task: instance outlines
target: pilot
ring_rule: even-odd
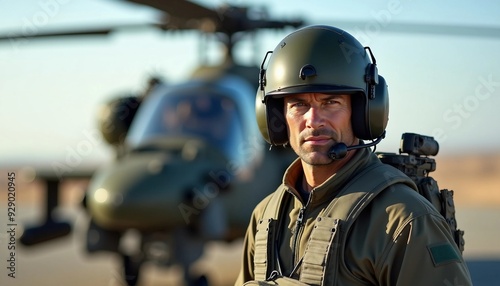
[[[382,163],[369,147],[379,142],[384,136],[388,118],[388,93],[384,78],[378,75],[375,57],[369,47],[363,47],[353,36],[338,28],[318,25],[302,28],[286,36],[264,60],[261,72],[257,104],[257,118],[263,137],[273,146],[289,145],[299,157],[285,171],[282,183],[277,190],[258,204],[254,210],[245,236],[242,267],[235,285],[326,285],[472,285],[470,274],[445,220],[429,202],[415,191],[416,187],[410,179],[395,168]]]
[[[203,136],[217,143],[221,142],[228,137],[226,135],[230,129],[229,127],[235,113],[235,108],[234,103],[227,99],[218,97],[211,97],[207,96],[186,97],[174,104],[167,104],[163,113],[163,125],[168,132],[175,132],[199,136]]]

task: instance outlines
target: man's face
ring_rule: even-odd
[[[285,114],[288,130],[290,145],[302,160],[304,162],[311,165],[323,165],[332,163],[332,159],[328,158],[328,152],[331,147],[337,143],[342,142],[349,146],[353,144],[356,140],[353,133],[351,123],[351,97],[348,95],[336,95],[315,93],[300,94],[287,96],[284,98]]]

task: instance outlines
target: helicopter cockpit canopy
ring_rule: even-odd
[[[172,139],[187,138],[192,138],[200,140],[215,148],[227,157],[231,162],[244,165],[248,161],[256,157],[259,152],[261,145],[254,142],[259,137],[251,95],[255,96],[252,87],[244,88],[247,84],[235,78],[227,78],[214,84],[201,81],[187,83],[176,87],[160,86],[150,95],[151,99],[139,109],[137,116],[126,139],[126,144],[129,148],[134,149],[144,146],[164,142]]]

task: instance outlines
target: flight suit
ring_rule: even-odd
[[[411,188],[403,184],[396,184],[379,193],[363,210],[350,229],[343,250],[343,254],[338,267],[326,267],[324,281],[336,281],[335,285],[473,285],[466,265],[450,233],[449,227],[444,219],[427,200]],[[340,170],[321,185],[312,190],[307,202],[303,202],[298,192],[294,187],[302,175],[301,160],[294,161],[285,173],[282,184],[277,191],[283,189],[291,194],[288,199],[283,200],[277,230],[277,255],[272,255],[274,267],[284,276],[290,276],[299,279],[301,272],[300,260],[303,256],[317,217],[337,195],[352,177],[374,164],[382,164],[376,156],[368,149],[361,149]],[[252,215],[245,237],[242,268],[235,285],[240,285],[251,280],[264,280],[264,277],[255,277],[254,270],[255,237],[258,223],[262,217],[272,195],[270,195],[257,205]],[[302,224],[297,224],[298,219],[302,220]]]

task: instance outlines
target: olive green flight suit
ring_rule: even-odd
[[[381,192],[364,209],[354,222],[346,239],[343,256],[338,267],[328,267],[322,281],[336,281],[336,285],[473,285],[466,265],[452,237],[448,226],[444,219],[427,200],[411,188],[403,184],[396,184]],[[369,149],[361,149],[338,172],[321,185],[312,190],[308,202],[302,202],[298,192],[294,187],[302,174],[301,162],[297,159],[285,172],[283,182],[277,191],[283,189],[292,194],[288,200],[283,200],[281,214],[277,225],[278,245],[277,255],[270,255],[275,259],[269,262],[283,275],[299,279],[301,272],[301,261],[317,217],[336,196],[352,177],[374,164],[382,164],[376,156]],[[263,217],[264,211],[272,195],[270,195],[255,208],[245,237],[242,268],[235,285],[241,285],[250,280],[265,280],[265,277],[254,277],[254,266],[255,237],[258,221]],[[302,224],[296,224],[300,214],[302,220]]]

